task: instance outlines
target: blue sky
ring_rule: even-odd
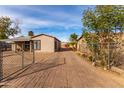
[[[75,32],[76,33],[80,36],[82,32],[82,28],[83,28],[81,21],[83,11],[89,7],[93,7],[95,6],[91,6],[81,5],[83,6],[75,5],[74,6],[68,5],[70,6],[64,5],[66,6],[62,5],[48,6],[44,5],[38,6],[39,5],[35,5],[31,6],[0,6],[0,16],[8,16],[12,18],[14,20],[18,20],[19,24],[20,22],[21,34],[17,35],[18,36],[23,35],[27,35],[28,31],[33,31],[35,35],[43,33],[44,34],[46,34],[51,35],[56,37],[62,41],[67,41],[69,40],[69,36],[70,34]]]

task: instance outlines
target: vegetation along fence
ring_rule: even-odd
[[[119,43],[113,42],[109,43],[105,42],[107,43],[91,43],[93,44],[89,43],[90,44],[84,43],[80,44],[79,49],[79,51],[83,54],[81,55],[87,57],[90,61],[97,64],[98,65],[103,66],[107,68],[109,68],[114,65],[115,66],[117,66],[124,63],[124,57],[123,59],[124,53],[124,43]]]
[[[12,51],[11,46],[11,44],[0,42],[0,81],[3,79],[11,77],[12,75],[17,73],[21,70],[33,63],[35,62],[35,53],[33,48],[32,51],[33,52],[28,51],[24,51],[23,49],[19,51]]]

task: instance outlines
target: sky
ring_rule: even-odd
[[[28,33],[28,31],[33,31],[35,35],[40,34],[44,34],[51,35],[56,37],[60,40],[64,42],[70,41],[69,40],[69,38],[70,34],[75,33],[79,36],[81,35],[83,26],[81,20],[83,15],[83,11],[88,8],[90,7],[91,8],[95,6],[93,6],[87,5],[89,6],[83,5],[81,6],[77,5],[71,6],[73,5],[50,5],[37,5],[23,6],[25,5],[19,6],[15,6],[10,5],[12,6],[0,6],[0,16],[8,16],[13,20],[18,20],[21,31],[21,33],[15,36],[22,36],[22,35],[26,36]]]

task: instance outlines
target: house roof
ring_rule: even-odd
[[[79,41],[82,37],[83,39],[83,35],[82,35],[76,40]]]
[[[0,40],[0,42],[12,43],[14,42],[10,41],[10,39],[3,39],[5,40]]]
[[[18,37],[10,39],[12,41],[30,41],[31,40],[31,36],[20,36],[22,37]]]
[[[1,41],[9,43],[12,43],[16,41],[30,41],[31,40],[31,36],[19,36],[21,37],[17,37],[10,39],[6,39],[0,40]]]
[[[55,39],[61,42],[60,40],[53,36],[44,34],[38,34],[40,35],[36,35],[31,38],[33,38],[44,35],[45,36],[47,36]]]
[[[22,36],[10,39],[6,39],[0,40],[1,41],[11,43],[19,41],[28,41],[33,40],[31,39],[42,35],[43,35],[53,38],[59,41],[60,43],[61,41],[55,37],[49,35],[43,34],[38,34],[40,35],[30,36]]]

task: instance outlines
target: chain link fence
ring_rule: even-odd
[[[0,42],[0,80],[7,78],[7,77],[11,77],[11,75],[15,74],[15,73],[29,65],[35,62],[35,53],[33,48],[32,47],[32,52],[28,51],[26,51],[22,50],[17,52],[16,50],[16,52],[11,50],[11,44],[2,42]]]
[[[109,68],[114,65],[114,66],[118,66],[122,64],[124,64],[124,57],[123,59],[124,53],[124,43],[120,43],[112,42],[111,43],[107,42],[105,43],[94,43],[90,44],[84,43],[80,44],[79,47],[78,52],[79,50],[82,54],[82,56],[86,56],[90,61],[97,64],[98,65],[103,66],[107,66],[105,67]]]

